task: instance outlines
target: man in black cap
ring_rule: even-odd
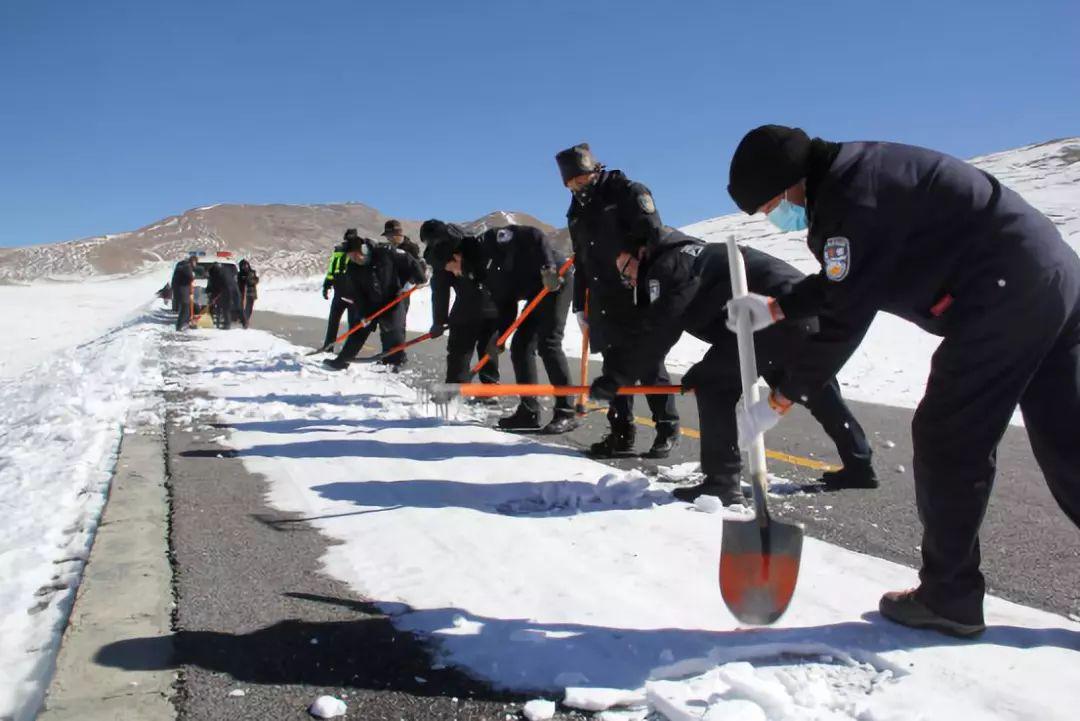
[[[656,364],[637,375],[626,372],[627,359],[642,328],[642,313],[635,307],[633,291],[624,286],[615,269],[614,261],[628,239],[641,239],[643,243],[654,242],[659,235],[662,225],[649,188],[628,179],[621,171],[607,169],[595,160],[588,145],[583,143],[557,153],[556,158],[563,182],[573,195],[567,215],[575,258],[574,297],[573,308],[582,328],[588,327],[591,347],[603,355],[603,373],[627,384],[665,385],[671,382],[661,357]],[[589,456],[610,457],[634,453],[635,431],[632,396],[617,396],[610,401],[608,415],[611,430],[605,438],[589,447]],[[657,431],[655,440],[647,456],[657,458],[667,457],[678,441],[679,421],[674,399],[667,395],[648,395],[647,399]],[[584,314],[586,291],[588,295],[588,318]]]
[[[572,278],[572,269],[561,278],[557,271],[566,261],[565,255],[558,252],[540,229],[532,226],[511,225],[501,228],[487,230],[476,240],[479,252],[471,256],[483,266],[486,282],[498,310],[497,328],[500,335],[516,320],[519,302],[529,302],[546,287],[548,293],[514,332],[510,353],[517,383],[533,384],[538,382],[536,355],[542,360],[550,382],[555,385],[570,385],[570,371],[562,346],[566,321],[572,298],[572,289],[567,280]],[[539,401],[536,397],[524,396],[513,414],[498,421],[499,428],[518,430],[538,430],[552,434],[568,432],[579,425],[570,396],[557,396],[554,400],[554,416],[541,430]],[[460,272],[468,270],[462,265],[466,257],[463,253],[455,266],[447,265],[448,270]],[[492,344],[487,353],[493,358],[501,351]]]
[[[912,423],[916,500],[924,529],[919,587],[885,594],[880,602],[880,613],[900,624],[971,637],[984,631],[983,602],[986,586],[981,572],[978,533],[994,479],[996,448],[1018,403],[1035,455],[1059,507],[1080,527],[1080,266],[1080,258],[1063,241],[1053,223],[992,176],[958,159],[927,149],[882,142],[831,142],[810,138],[800,129],[768,124],[746,134],[731,162],[729,194],[747,214],[761,212],[784,231],[808,228],[808,246],[823,268],[779,296],[753,294],[731,302],[760,330],[781,319],[818,315],[830,321],[831,330],[813,337],[770,395],[741,415],[741,439],[776,424],[791,401],[815,392],[837,372],[863,337],[878,310],[892,312],[943,338],[933,357],[927,388]]]
[[[636,291],[637,305],[645,309],[644,329],[629,360],[632,371],[652,366],[665,355],[682,330],[713,346],[682,378],[682,387],[694,389],[701,427],[701,469],[705,477],[700,485],[675,489],[674,496],[690,503],[702,494],[718,496],[725,505],[746,504],[740,485],[741,456],[738,448],[735,409],[742,390],[736,337],[728,331],[725,303],[733,297],[726,245],[709,244],[666,226],[655,243],[648,246],[630,241],[615,261],[617,270]],[[872,452],[864,432],[844,402],[834,377],[804,403],[836,444],[844,468],[824,473],[822,480],[827,488],[875,488],[879,485],[871,463]],[[785,366],[798,355],[808,336],[818,330],[817,319],[781,322],[762,332],[755,343],[759,373],[774,386],[783,376]],[[789,264],[756,249],[743,247],[748,283],[752,291],[779,296],[805,277]],[[608,399],[620,383],[607,375],[593,381],[590,396]]]
[[[437,338],[448,329],[446,382],[462,383],[470,381],[473,352],[479,358],[485,353],[498,333],[497,309],[486,282],[486,267],[480,260],[478,244],[458,225],[431,218],[420,227],[420,238],[425,244],[425,260],[431,268],[432,324],[430,333]],[[482,383],[499,383],[499,362],[496,355],[478,372]],[[456,254],[462,259],[458,263],[459,272],[453,273],[445,268],[453,260]],[[475,402],[487,405],[498,405],[498,399],[486,398]],[[450,305],[450,290],[454,291],[454,304]]]
[[[346,289],[345,269],[348,260],[345,249],[347,244],[347,238],[343,238],[342,242],[333,248],[322,288],[323,299],[328,299],[331,288],[334,292],[330,308],[324,342],[322,347],[328,351],[332,350],[332,345],[339,334],[340,321],[349,306],[343,299],[343,293]]]
[[[385,222],[382,235],[391,245],[408,253],[418,260],[422,259],[419,246],[406,235],[405,236],[402,224],[399,220],[391,219]]]
[[[358,235],[355,229],[350,229],[345,233],[347,261],[345,268],[345,289],[341,299],[348,305],[348,323],[351,328],[392,301],[410,286],[425,282],[425,270],[422,263],[403,251]],[[369,325],[363,327],[349,336],[337,357],[324,361],[325,365],[336,370],[344,369],[357,355],[370,335],[375,325],[379,326],[383,351],[404,342],[403,324],[396,316],[401,313],[401,302],[383,313]],[[400,363],[389,363],[396,373],[402,367]]]
[[[399,220],[391,219],[385,222],[382,236],[389,242],[392,247],[407,253],[418,261],[422,260],[419,246],[404,234],[403,226]],[[406,298],[401,303],[401,310],[395,314],[394,318],[400,323],[400,327],[393,332],[403,338],[406,334],[407,315],[410,307],[410,298]],[[407,361],[406,351],[400,351],[385,358],[381,362],[399,366]],[[386,339],[382,338],[384,345],[386,345]]]
[[[246,259],[242,259],[239,264],[238,281],[241,293],[241,318],[242,324],[245,329],[249,327],[255,301],[258,294],[257,287],[259,280],[257,272]]]

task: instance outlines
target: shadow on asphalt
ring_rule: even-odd
[[[95,656],[96,663],[131,671],[194,666],[229,675],[238,682],[400,690],[418,696],[454,695],[493,700],[520,700],[528,695],[499,692],[453,668],[432,667],[428,655],[442,650],[484,669],[483,660],[500,659],[496,677],[523,679],[533,692],[560,690],[548,671],[564,667],[567,657],[585,661],[586,687],[640,688],[657,667],[659,658],[692,659],[719,652],[723,662],[740,660],[740,654],[757,664],[791,663],[791,656],[818,662],[821,653],[858,649],[859,660],[881,670],[907,673],[877,655],[891,651],[973,644],[1019,648],[1052,647],[1080,650],[1080,632],[992,625],[978,641],[966,641],[894,625],[875,612],[865,614],[862,621],[796,628],[757,628],[720,632],[679,628],[629,629],[477,616],[458,608],[414,609],[400,603],[373,603],[302,593],[285,593],[287,597],[343,607],[359,614],[356,620],[314,623],[290,619],[244,634],[184,630],[168,637],[130,639],[103,646]],[[759,657],[762,646],[775,650],[775,659]],[[174,650],[170,660],[160,652],[170,643]],[[582,649],[590,649],[591,663],[582,658]],[[453,631],[433,637],[440,629]]]
[[[406,480],[338,482],[311,487],[324,498],[333,501],[347,501],[363,507],[390,508],[458,508],[505,516],[541,515],[545,517],[575,516],[595,512],[650,508],[676,501],[671,495],[664,491],[628,492],[620,498],[618,489],[612,490],[609,497],[601,496],[607,489],[598,489],[597,483],[581,481],[528,481],[497,483],[473,483],[442,479],[410,479]]]

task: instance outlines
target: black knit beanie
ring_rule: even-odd
[[[588,143],[581,143],[556,154],[555,158],[564,184],[572,178],[598,171],[600,167],[593,156]]]
[[[750,131],[743,137],[734,154],[730,167],[728,192],[741,210],[752,215],[765,203],[781,193],[807,175],[810,139],[802,129],[776,125],[764,125]]]

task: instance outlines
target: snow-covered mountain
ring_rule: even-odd
[[[230,250],[251,260],[266,275],[309,276],[324,268],[330,248],[340,240],[345,228],[357,228],[361,235],[378,236],[389,216],[360,203],[317,205],[216,205],[189,210],[180,215],[168,217],[134,231],[112,234],[53,244],[0,249],[0,281],[30,281],[43,278],[84,278],[89,276],[127,274],[164,262],[172,263],[191,250]],[[518,223],[535,225],[560,237],[554,228],[525,213],[496,211],[481,218],[463,223],[472,230]],[[416,239],[421,221],[402,219],[406,233]],[[569,245],[564,232],[563,243]]]

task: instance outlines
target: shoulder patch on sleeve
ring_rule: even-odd
[[[851,260],[849,239],[840,235],[826,239],[823,250],[823,262],[827,279],[834,282],[842,281],[849,273]]]
[[[637,201],[640,207],[645,213],[650,214],[655,213],[655,205],[652,196],[647,192],[642,192],[637,195]]]
[[[648,286],[650,302],[656,302],[660,296],[660,281],[657,279],[650,279],[648,282]]]

